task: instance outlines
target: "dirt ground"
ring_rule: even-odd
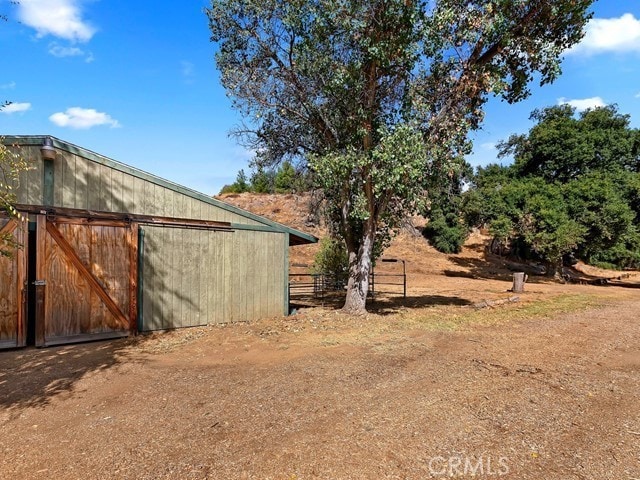
[[[584,292],[588,287],[569,287],[553,302],[538,300],[477,311],[462,305],[436,305],[353,319],[328,309],[309,309],[293,317],[220,327],[204,327],[118,341],[0,353],[0,477],[4,479],[76,479],[80,478],[173,479],[375,479],[477,478],[542,479],[640,479],[640,333],[640,300],[634,292],[616,287],[596,296]]]
[[[342,316],[328,301],[324,308],[301,308],[296,315],[245,324],[192,328],[122,340],[49,348],[0,352],[0,479],[395,479],[462,478],[640,480],[640,297],[636,275],[627,286],[558,285],[532,278],[518,301],[487,308],[473,307],[481,301],[509,299],[510,273],[498,260],[484,258],[482,239],[471,239],[461,256],[438,255],[421,240],[406,236],[395,244],[390,255],[410,259],[408,299],[380,294],[367,317]]]

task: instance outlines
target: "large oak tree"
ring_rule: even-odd
[[[591,0],[279,0],[213,0],[207,12],[213,41],[217,43],[216,60],[223,84],[235,107],[244,115],[245,122],[236,132],[245,144],[257,151],[256,163],[267,166],[286,158],[306,162],[314,171],[331,207],[330,211],[338,233],[345,240],[351,269],[344,309],[356,313],[365,311],[369,269],[377,247],[381,247],[401,219],[416,207],[428,187],[428,181],[449,170],[451,160],[469,151],[468,132],[479,127],[483,118],[483,105],[491,93],[513,103],[529,95],[528,85],[534,78],[543,85],[557,78],[561,53],[581,39]]]
[[[579,113],[572,106],[560,105],[534,111],[530,118],[538,122],[525,134],[511,135],[507,141],[497,144],[501,157],[513,156],[514,164],[507,166],[491,165],[479,170],[465,198],[465,213],[471,226],[488,226],[498,240],[511,246],[511,253],[527,258],[542,260],[546,265],[548,274],[558,276],[562,273],[563,257],[571,256],[602,267],[639,268],[640,262],[640,129],[632,128],[630,117],[619,113],[615,105],[592,109]]]

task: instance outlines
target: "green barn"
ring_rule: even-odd
[[[317,242],[315,237],[274,222],[158,177],[55,138],[46,136],[17,136],[4,138],[5,145],[15,145],[32,168],[21,176],[16,207],[26,220],[21,222],[0,217],[0,232],[12,234],[23,247],[10,258],[0,258],[0,349],[30,345],[43,346],[130,335],[134,333],[211,324],[253,320],[288,314],[288,249],[292,246]]]

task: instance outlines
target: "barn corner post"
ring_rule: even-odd
[[[284,234],[284,300],[284,316],[288,316],[290,311],[289,280],[289,257],[290,239],[290,235],[287,231]]]
[[[6,220],[5,224],[0,223],[0,236],[13,237],[8,246],[8,255],[0,255],[0,349],[20,347],[25,345],[26,291],[26,250],[27,223],[21,218],[8,218],[0,214],[0,220]],[[0,248],[6,248],[3,241]]]
[[[136,313],[136,331],[140,332],[144,330],[144,301],[143,297],[144,289],[144,280],[145,230],[141,225],[138,225],[137,234],[137,242],[138,246],[137,251],[137,285],[136,294],[137,298]]]

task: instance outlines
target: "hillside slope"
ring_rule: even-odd
[[[438,252],[421,236],[404,232],[395,238],[383,258],[392,258],[406,260],[408,271],[415,273],[424,273],[441,274],[448,270],[464,272],[469,270],[469,264],[482,259],[486,238],[478,234],[472,235],[465,245],[462,252],[457,255],[446,255]],[[218,199],[321,238],[328,234],[321,215],[314,215],[311,211],[309,194],[284,194],[263,194],[244,193],[221,195]],[[291,264],[311,264],[318,249],[317,245],[300,246],[290,249]],[[320,219],[316,224],[314,216]]]
[[[406,264],[408,300],[407,305],[461,303],[466,304],[487,299],[504,298],[512,284],[514,263],[487,253],[486,248],[489,238],[477,232],[470,235],[460,254],[443,254],[431,247],[424,237],[404,231],[394,239],[382,258],[404,260]],[[218,199],[321,238],[327,235],[327,230],[317,210],[311,214],[310,195],[289,195],[244,193],[223,195]],[[298,274],[308,271],[299,265],[311,265],[319,244],[294,247],[290,248],[290,272]],[[541,294],[563,292],[569,285],[561,287],[543,276],[529,277],[527,292]],[[402,274],[402,263],[378,262],[376,269],[377,274]],[[586,274],[612,278],[621,272],[600,270],[581,264],[579,269]],[[640,275],[636,272],[626,275],[625,284],[640,288]],[[402,289],[388,286],[386,292],[397,295]],[[413,223],[419,226],[421,219],[415,218]],[[380,286],[380,291],[385,291],[385,287]],[[586,285],[587,290],[594,288]]]

